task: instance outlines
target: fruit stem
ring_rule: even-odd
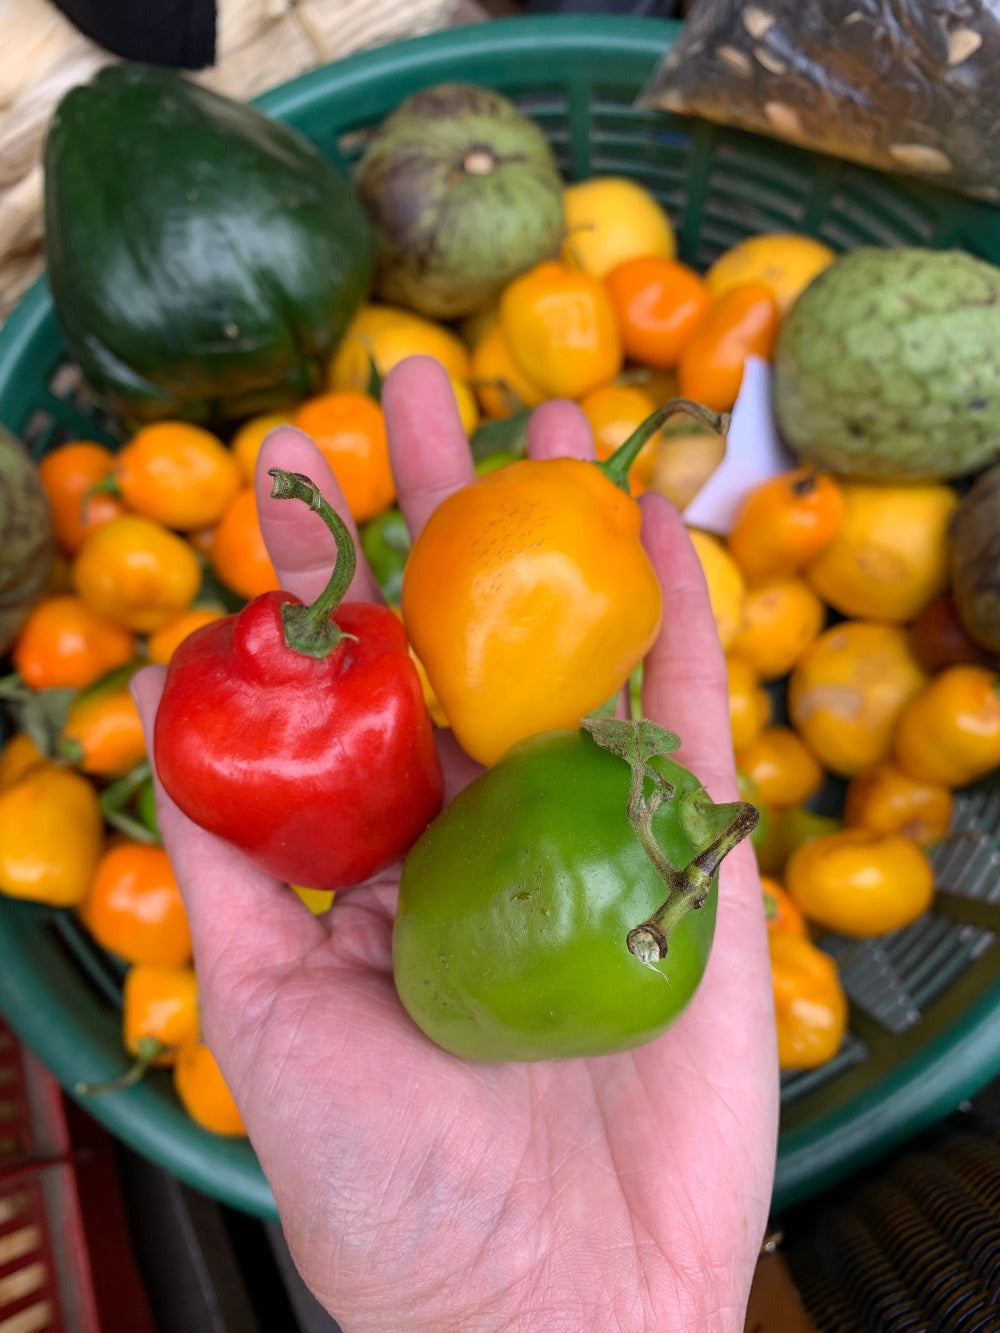
[[[680,746],[679,737],[646,719],[632,721],[593,714],[581,723],[598,745],[624,759],[630,765],[631,776],[626,815],[647,857],[667,887],[667,898],[651,916],[628,932],[625,946],[643,964],[650,967],[667,956],[670,935],[685,914],[704,905],[723,858],[758,825],[759,811],[749,802],[733,802],[734,816],[729,825],[682,869],[676,868],[665,855],[653,831],[653,818],[664,801],[674,797],[674,787],[650,760],[670,754]]]
[[[731,414],[727,412],[719,413],[688,399],[677,397],[665,402],[646,418],[610,457],[596,465],[618,487],[628,493],[628,472],[643,447],[652,436],[659,432],[671,417],[680,412],[686,413],[700,422],[716,433],[725,436],[728,432],[731,422]]]
[[[136,1046],[136,1059],[130,1067],[116,1078],[102,1083],[77,1082],[74,1087],[75,1094],[82,1096],[100,1095],[123,1090],[136,1084],[167,1048],[159,1039],[151,1036],[146,1036],[139,1039]]]
[[[272,467],[268,472],[274,480],[272,498],[301,500],[322,518],[336,543],[336,560],[328,583],[315,601],[307,605],[296,602],[285,603],[282,607],[282,621],[286,646],[293,651],[319,659],[326,659],[346,636],[333,619],[333,613],[342,600],[353,578],[356,566],[355,545],[349,530],[341,517],[323,497],[309,477]]]

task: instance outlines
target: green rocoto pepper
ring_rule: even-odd
[[[394,979],[403,1006],[425,1034],[448,1052],[476,1061],[531,1061],[596,1055],[640,1046],[666,1030],[682,1013],[702,980],[715,929],[718,864],[756,824],[757,810],[748,801],[715,805],[695,776],[669,756],[679,738],[651,723],[593,717],[579,730],[554,731],[522,741],[473,782],[431,823],[405,858],[393,942]]]

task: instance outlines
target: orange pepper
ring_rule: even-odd
[[[166,665],[178,645],[192,632],[223,617],[226,613],[221,606],[193,606],[151,633],[147,641],[147,657],[150,663]]]
[[[106,482],[112,471],[116,457],[110,449],[94,441],[78,440],[65,443],[48,452],[38,463],[39,478],[48,498],[56,540],[63,553],[70,556],[75,555],[90,531],[123,511],[124,507],[118,496],[93,489]]]
[[[613,379],[622,367],[623,354],[614,307],[606,287],[597,277],[554,260],[541,263],[508,284],[500,298],[499,319],[504,338],[521,373],[535,383],[547,397],[580,398],[585,392]]]
[[[222,1075],[214,1056],[203,1040],[185,1042],[178,1052],[173,1067],[174,1087],[184,1108],[193,1121],[205,1130],[218,1135],[233,1137],[244,1137],[246,1132],[240,1113]]]
[[[134,513],[143,515],[171,529],[186,531],[214,524],[242,483],[241,467],[230,450],[216,435],[201,427],[184,421],[162,420],[142,427],[124,444],[115,461],[114,479],[126,507]]]
[[[678,261],[654,255],[630,258],[614,266],[604,279],[615,307],[625,355],[639,363],[666,369],[675,367],[686,345],[713,305],[713,297],[703,279],[694,269]]]
[[[784,886],[807,920],[827,929],[858,938],[868,938],[901,929],[919,918],[930,906],[934,889],[934,873],[925,852],[915,841],[897,834],[883,834],[856,828],[847,828],[814,838],[798,847],[789,856],[784,869]]]
[[[104,828],[97,792],[89,780],[77,772],[45,761],[29,767],[19,778],[0,790],[0,892],[12,897],[59,907],[77,906],[88,893],[104,842]]]
[[[80,919],[97,942],[129,963],[142,963],[181,967],[191,959],[191,938],[186,912],[168,855],[162,847],[122,838],[110,846],[101,857],[88,892],[78,910]]]
[[[43,599],[30,612],[11,650],[12,663],[26,685],[36,690],[55,688],[86,688],[108,672],[132,661],[135,656],[135,641],[131,632],[92,607],[75,593],[62,593]]]
[[[509,348],[499,322],[495,322],[481,337],[472,354],[470,380],[481,408],[488,418],[505,419],[519,411],[539,405],[545,398],[545,393],[522,372]]]
[[[201,585],[202,573],[198,558],[188,542],[158,522],[140,515],[124,514],[108,521],[89,534],[73,562],[73,582],[77,591],[95,612],[130,630],[146,634],[164,624],[189,606]]]
[[[950,789],[940,784],[920,781],[906,775],[891,758],[887,758],[852,778],[847,786],[844,803],[844,819],[847,826],[865,828],[878,833],[898,833],[922,844],[932,843],[947,835],[953,812],[954,798]]]
[[[767,928],[769,932],[777,931],[807,937],[807,924],[801,911],[776,878],[761,874],[760,879],[763,895]]]
[[[570,458],[515,461],[457,490],[439,505],[413,543],[404,569],[401,602],[406,632],[461,746],[480,763],[491,764],[517,740],[554,728],[572,726],[622,687],[657,635],[661,613],[661,595],[655,573],[639,540],[640,509],[616,479],[634,460],[621,454],[604,465]]]
[[[352,390],[338,390],[316,395],[303,402],[293,415],[292,424],[309,435],[329,463],[353,518],[360,524],[386,511],[395,501],[395,486],[389,459],[388,442],[383,412],[379,404],[366,394]]]
[[[0,790],[11,785],[25,775],[32,769],[49,762],[36,743],[27,732],[19,731],[9,737],[0,751]]]
[[[230,448],[239,466],[244,485],[250,486],[254,485],[257,457],[264,440],[271,430],[291,423],[291,418],[295,409],[291,408],[286,412],[264,413],[247,420],[236,430],[230,441]]]
[[[681,395],[717,411],[726,411],[733,407],[738,395],[746,362],[750,356],[769,358],[777,335],[779,320],[778,305],[769,287],[756,281],[734,289],[717,299],[684,346],[677,365],[678,385]]]
[[[229,590],[248,600],[264,592],[278,589],[279,583],[262,535],[253,487],[246,487],[234,497],[212,534],[208,550],[208,558],[217,577]]]
[[[815,1068],[832,1059],[840,1048],[847,1028],[848,1004],[834,960],[805,937],[782,931],[771,931],[768,936],[776,1022],[779,1067],[783,1070]]]
[[[78,695],[70,706],[59,741],[59,753],[84,772],[100,778],[121,777],[135,767],[146,755],[144,732],[138,711],[129,691],[127,681],[119,681],[116,676],[106,685],[101,684]]]
[[[177,967],[134,963],[126,972],[122,989],[122,1040],[126,1051],[135,1059],[123,1074],[104,1084],[77,1084],[77,1093],[91,1095],[124,1089],[137,1083],[151,1066],[172,1066],[180,1048],[200,1037],[200,1019],[196,976],[192,967],[185,965]]]
[[[734,749],[739,750],[747,746],[758,737],[770,720],[772,709],[771,697],[760,681],[760,677],[753,666],[740,657],[727,655],[726,660],[730,724]]]
[[[741,621],[729,650],[751,663],[763,681],[774,681],[788,674],[805,650],[820,634],[826,620],[826,607],[801,576],[789,575],[749,585],[744,592]]]
[[[978,665],[959,664],[940,671],[905,705],[897,721],[894,738],[894,756],[900,768],[912,778],[953,788],[959,788],[985,777],[1000,765],[1000,674]]]
[[[749,583],[796,574],[832,540],[842,520],[845,502],[842,490],[834,478],[806,467],[787,471],[758,484],[742,500],[727,539],[730,551]]]
[[[779,725],[769,725],[761,730],[750,742],[735,752],[737,768],[753,781],[765,806],[778,808],[801,805],[819,790],[824,776],[822,768],[793,729]]]

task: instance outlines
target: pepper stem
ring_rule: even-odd
[[[336,545],[336,560],[328,583],[317,599],[310,604],[286,603],[281,607],[285,642],[290,650],[319,659],[327,658],[346,636],[333,620],[333,613],[344,597],[354,575],[356,564],[355,545],[348,527],[307,476],[272,467],[268,472],[274,480],[271,497],[281,499],[297,499],[305,503],[321,517],[334,538]]]
[[[146,1036],[139,1039],[136,1046],[136,1058],[133,1064],[117,1078],[101,1083],[77,1082],[74,1087],[75,1094],[83,1096],[100,1095],[125,1089],[139,1082],[146,1072],[167,1049],[166,1045],[157,1038],[150,1036]]]
[[[649,439],[662,429],[670,418],[680,412],[685,412],[716,433],[725,436],[728,432],[731,421],[731,413],[714,411],[688,399],[679,397],[671,399],[659,407],[645,419],[625,441],[604,461],[596,464],[616,486],[628,493],[628,472],[640,452]]]
[[[626,816],[649,860],[667,887],[667,898],[653,914],[628,932],[625,947],[643,964],[650,967],[667,956],[670,935],[687,912],[703,907],[723,858],[754,829],[759,819],[759,810],[748,802],[733,802],[734,817],[728,826],[681,870],[671,864],[656,839],[652,819],[664,801],[674,797],[674,787],[650,761],[655,757],[668,755],[679,747],[679,737],[646,719],[631,720],[594,716],[584,719],[582,725],[601,747],[624,758],[632,770]]]

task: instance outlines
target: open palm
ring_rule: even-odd
[[[762,900],[752,853],[744,844],[723,865],[716,937],[705,979],[686,1013],[666,1035],[635,1051],[593,1059],[518,1065],[469,1065],[438,1049],[416,1029],[396,998],[390,945],[399,875],[388,873],[338,898],[329,914],[314,918],[290,891],[185,819],[159,791],[160,820],[190,916],[206,1036],[231,1087],[276,1200],[288,1243],[306,1282],[346,1331],[420,1332],[691,1330],[706,1333],[740,1330],[772,1186],[777,1118],[777,1064]],[[664,627],[644,666],[644,712],[682,736],[681,757],[719,801],[736,798],[724,669],[701,571],[678,516],[661,497],[643,497],[643,540],[664,587]],[[472,477],[472,465],[446,377],[432,361],[413,357],[387,376],[383,395],[401,507],[414,533],[444,496]],[[271,465],[309,474],[344,515],[336,484],[312,443],[291,429],[273,432],[258,466],[258,496],[265,536],[283,585],[309,601],[328,577],[333,545],[318,517],[268,498]],[[586,455],[593,449],[583,417],[571,403],[551,403],[535,411],[528,442],[533,456]],[[442,734],[442,752],[449,798],[479,770]],[[149,735],[162,683],[160,668],[139,674],[134,688]],[[370,572],[360,567],[349,597],[378,597]]]

